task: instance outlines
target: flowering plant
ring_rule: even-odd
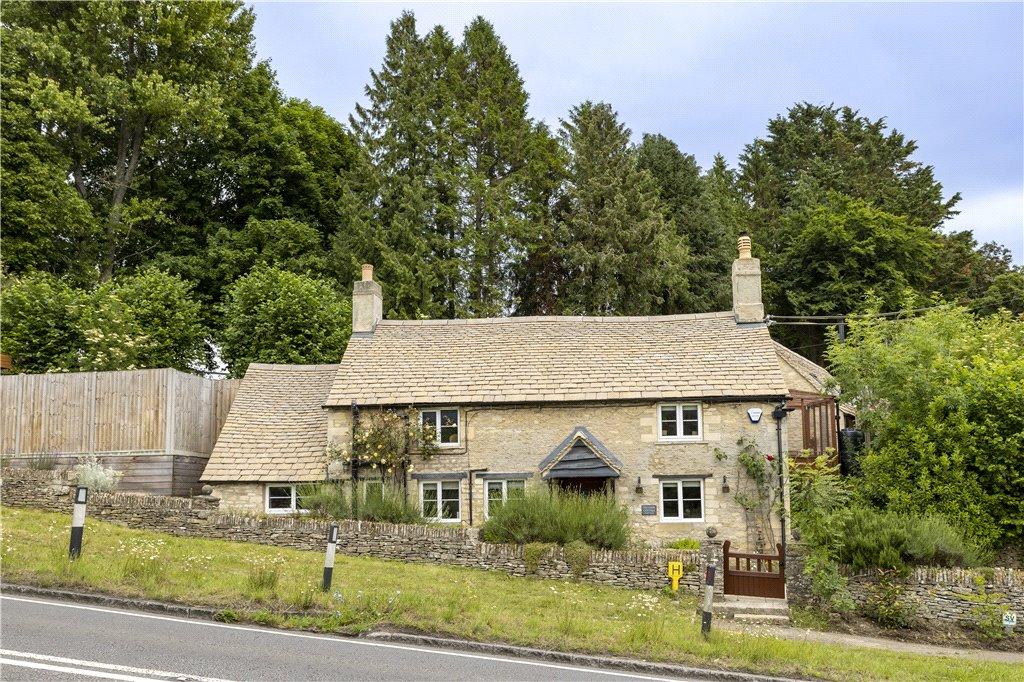
[[[422,457],[428,460],[436,451],[435,439],[429,427],[425,428],[418,424],[410,423],[409,416],[392,411],[381,410],[361,414],[353,439],[352,459],[360,464],[372,466],[378,470],[382,477],[386,476],[395,477],[408,468],[411,461],[410,452],[415,451]]]

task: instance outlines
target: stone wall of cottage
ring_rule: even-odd
[[[1024,573],[1018,569],[1001,567],[997,568],[973,569],[929,567],[915,567],[900,581],[902,598],[912,603],[919,618],[943,621],[956,621],[968,625],[976,623],[985,603],[990,601],[1001,610],[1014,610],[1020,613],[1024,608]],[[787,595],[791,604],[811,603],[812,599],[810,580],[803,574],[804,552],[799,544],[792,544],[787,550]],[[855,602],[861,607],[868,603],[878,587],[877,575],[870,573],[847,575],[849,591]]]
[[[756,533],[756,525],[737,500],[737,493],[751,495],[756,489],[737,461],[740,438],[754,442],[764,454],[777,455],[776,429],[771,414],[774,404],[751,402],[705,402],[702,406],[703,433],[700,442],[666,442],[658,439],[658,403],[461,407],[462,443],[456,449],[444,449],[428,460],[414,458],[413,473],[465,474],[471,470],[485,470],[489,473],[534,473],[527,486],[547,485],[541,481],[538,468],[542,460],[578,426],[584,426],[623,462],[623,470],[615,486],[616,497],[629,508],[638,537],[655,547],[680,538],[706,539],[706,529],[714,526],[719,540],[730,539],[738,551],[755,550],[760,539],[770,551],[780,539],[779,519],[775,518],[771,535]],[[704,476],[704,520],[699,522],[667,522],[661,521],[659,476]],[[467,476],[462,479],[462,523],[469,523],[471,495],[473,526],[485,521],[485,480],[475,475],[471,487]],[[330,410],[328,439],[347,450],[352,432],[350,409]],[[746,411],[755,406],[763,411],[760,423],[752,425]],[[418,482],[410,479],[410,494],[419,495]],[[784,429],[783,452],[787,448]]]
[[[125,493],[91,493],[87,507],[86,532],[88,536],[88,519],[98,519],[142,529],[179,535],[239,541],[322,552],[330,522],[291,516],[248,515],[220,510],[220,500],[212,495],[181,498]],[[475,529],[459,526],[387,524],[347,521],[339,523],[339,553],[411,562],[440,563],[525,575],[527,571],[521,546],[480,543]],[[667,562],[682,561],[685,570],[680,589],[697,593],[702,583],[703,568],[709,560],[721,566],[721,542],[707,541],[702,551],[647,550],[643,551],[593,551],[589,565],[579,578],[585,581],[634,589],[659,589],[669,584]],[[4,470],[0,482],[0,497],[4,505],[36,508],[66,513],[69,521],[74,487],[61,472]],[[560,549],[554,546],[539,563],[536,576],[562,579],[574,577]]]

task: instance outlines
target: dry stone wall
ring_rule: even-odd
[[[180,535],[250,542],[315,551],[323,550],[329,525],[327,521],[295,517],[272,517],[220,512],[218,498],[209,496],[182,498],[120,493],[96,493],[89,496],[87,516],[132,527]],[[470,528],[346,521],[339,523],[338,552],[407,562],[440,563],[525,575],[527,570],[522,546],[489,544],[478,541],[476,530]],[[659,589],[669,584],[666,572],[668,561],[683,561],[685,572],[680,588],[697,592],[706,556],[721,564],[720,544],[709,542],[705,552],[660,550],[634,551],[594,551],[580,578],[590,582],[636,589]],[[73,485],[61,473],[4,469],[0,483],[0,500],[4,505],[30,507],[70,513]],[[561,549],[554,546],[539,563],[536,575],[550,578],[574,577]]]
[[[925,619],[953,620],[972,625],[978,620],[979,612],[989,600],[1001,609],[1016,611],[1019,616],[1024,615],[1024,573],[1019,569],[1002,567],[976,569],[915,567],[900,581],[902,588],[902,598],[915,605],[918,616]],[[787,593],[791,603],[809,602],[812,598],[809,579],[803,575],[804,554],[800,545],[791,545],[787,554]],[[849,592],[858,606],[864,606],[871,597],[878,584],[876,574],[847,574]]]

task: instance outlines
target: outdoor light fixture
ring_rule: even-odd
[[[730,489],[727,479],[727,476],[723,476],[722,487],[721,489],[723,493],[727,493],[731,490]]]
[[[637,479],[635,490],[636,493],[642,493],[643,491],[643,487],[642,485],[640,476],[638,476]]]
[[[747,414],[752,424],[758,424],[763,414],[763,409],[755,407],[748,409]]]

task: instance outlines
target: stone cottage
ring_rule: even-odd
[[[355,424],[375,410],[396,410],[428,428],[437,442],[429,459],[414,456],[404,487],[435,522],[480,525],[493,507],[529,488],[549,486],[586,492],[609,491],[630,510],[638,533],[652,542],[703,537],[710,526],[737,548],[771,547],[782,538],[778,514],[760,514],[750,505],[758,491],[742,460],[756,455],[775,476],[792,439],[802,438],[800,425],[788,424],[785,407],[794,390],[810,392],[808,374],[824,377],[822,368],[800,364],[770,339],[762,303],[760,263],[750,255],[750,239],[743,235],[732,271],[734,309],[716,313],[637,317],[534,317],[449,320],[384,320],[382,290],[368,265],[353,290],[353,334],[339,366],[251,365],[203,477],[229,507],[272,513],[295,513],[301,506],[297,484],[328,478],[327,450],[344,455],[351,451]],[[362,486],[374,484],[372,473],[357,471]],[[332,477],[351,475],[335,470]]]

